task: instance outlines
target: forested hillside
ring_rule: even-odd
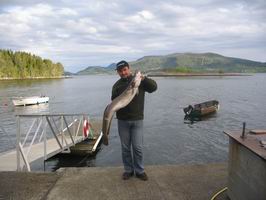
[[[234,72],[247,73],[255,73],[266,72],[266,62],[258,62],[245,59],[236,58],[223,56],[218,54],[212,53],[176,53],[174,54],[165,55],[159,56],[146,56],[139,59],[135,61],[130,62],[130,65],[133,70],[138,69],[145,72],[156,72],[191,73],[199,73],[203,72],[210,73],[230,73]],[[100,74],[115,73],[115,63],[107,67],[89,67],[85,70],[82,71],[82,74],[93,74],[98,73]]]
[[[243,59],[223,56],[218,54],[212,53],[204,53],[200,54],[192,53],[174,53],[176,54],[171,54],[164,56],[146,56],[135,61],[131,63],[131,67],[147,71],[162,71],[185,72],[238,72],[247,73],[266,72],[266,63],[259,62]]]
[[[61,63],[53,63],[51,60],[47,59],[42,59],[41,57],[24,52],[14,52],[10,50],[0,50],[0,78],[15,78],[19,79],[30,78],[50,78],[55,77],[62,76],[64,72],[64,69]]]

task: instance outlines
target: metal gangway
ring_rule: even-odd
[[[58,153],[69,153],[71,147],[89,137],[93,137],[90,130],[86,130],[88,134],[84,134],[84,124],[88,123],[90,119],[87,114],[48,114],[42,115],[35,114],[31,115],[17,115],[16,118],[17,127],[16,140],[16,150],[10,151],[4,154],[0,154],[0,171],[31,171],[31,163],[36,160],[42,158],[44,161]]]

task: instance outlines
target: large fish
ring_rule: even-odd
[[[102,129],[103,135],[103,144],[108,145],[108,137],[110,129],[112,119],[115,112],[120,109],[126,106],[131,102],[134,97],[138,92],[138,88],[141,82],[141,73],[140,71],[136,71],[134,76],[132,80],[129,84],[127,88],[107,106],[105,109],[103,117]]]

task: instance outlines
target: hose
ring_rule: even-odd
[[[226,187],[216,193],[211,199],[212,200],[213,200],[219,195],[223,192],[227,190],[229,188]]]

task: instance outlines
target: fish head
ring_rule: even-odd
[[[132,81],[132,87],[137,88],[138,88],[141,82],[141,72],[138,70],[137,69],[134,75],[134,77]]]

